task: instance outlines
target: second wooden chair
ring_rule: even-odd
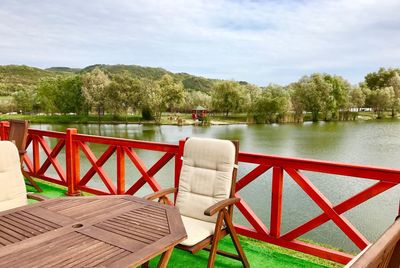
[[[28,121],[24,120],[9,120],[10,124],[10,126],[8,140],[14,143],[16,146],[18,150],[20,157],[21,166],[21,170],[24,176],[29,182],[38,192],[42,192],[42,190],[32,178],[28,173],[23,170],[23,160],[26,153],[26,147],[28,132],[29,125]]]
[[[207,267],[213,267],[216,255],[217,254],[236,259],[241,261],[244,267],[250,267],[238,238],[232,222],[233,205],[241,200],[234,196],[235,190],[238,156],[238,142],[234,142],[226,140],[195,138],[189,138],[184,144],[183,162],[181,170],[178,188],[171,188],[146,196],[148,200],[158,199],[163,202],[167,202],[166,194],[177,193],[176,204],[179,208],[188,238],[179,245],[179,248],[195,253],[203,249],[211,251],[210,253]],[[229,234],[238,253],[238,255],[218,250],[218,243],[222,237]]]

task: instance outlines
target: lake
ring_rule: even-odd
[[[225,125],[205,127],[191,126],[160,126],[127,124],[107,125],[88,124],[74,125],[31,124],[32,128],[65,132],[66,127],[76,127],[79,133],[117,137],[141,140],[174,143],[183,138],[193,136],[240,140],[240,151],[269,154],[367,165],[400,168],[400,121],[396,120],[388,121],[329,122],[277,125]],[[372,242],[393,222],[397,212],[400,195],[400,190],[397,186],[343,214]],[[284,179],[282,229],[282,234],[321,213],[319,208],[286,173]],[[328,199],[335,204],[343,200],[373,184],[373,181],[316,173],[304,172]],[[271,191],[271,172],[269,171],[254,181],[247,187],[241,191],[241,195],[268,227],[269,222]],[[355,246],[333,223],[329,222],[302,236],[303,238],[327,244],[350,251],[356,250]],[[164,170],[160,171],[155,177],[163,187],[173,186],[173,163],[169,163]],[[149,167],[161,154],[151,154],[140,151],[138,153]],[[126,173],[128,182],[138,179],[138,172],[132,167],[127,167]],[[111,174],[115,174],[115,158],[111,158],[110,162],[105,166],[105,170]],[[255,166],[241,164],[239,168],[239,178]],[[243,225],[250,226],[239,213],[235,213],[235,221]],[[104,146],[92,145],[92,150],[97,156],[104,151]],[[144,188],[137,194],[141,196],[150,192],[150,188]],[[82,163],[81,167],[82,171],[87,170],[90,165]],[[98,186],[98,181],[93,181],[91,185]],[[128,174],[133,174],[130,179]]]

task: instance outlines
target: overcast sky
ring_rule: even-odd
[[[366,73],[377,70],[381,67],[400,67],[400,0],[294,1],[216,1],[190,0],[186,1],[130,0],[0,0],[0,64],[23,64],[44,68],[56,66],[83,67],[94,64],[133,64],[155,67],[161,67],[174,72],[185,72],[212,78],[243,80],[260,85],[275,83],[284,85],[297,80],[303,75],[319,72],[341,75],[352,83],[360,82]]]

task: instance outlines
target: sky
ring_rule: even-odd
[[[400,0],[337,0],[326,1],[288,0],[255,1],[233,0],[229,1],[209,0],[178,0],[174,1],[150,0],[0,0],[0,65],[21,64],[43,68],[55,66],[82,67],[94,64],[131,64],[164,68],[173,72],[184,72],[205,77],[250,82],[261,86],[273,83],[286,85],[314,72],[324,72],[342,76],[354,84],[362,81],[365,75],[382,67],[400,67]]]

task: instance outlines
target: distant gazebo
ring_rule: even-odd
[[[208,110],[205,108],[201,106],[198,106],[194,109],[192,109],[192,119],[195,120],[203,121],[203,119],[207,116]]]

